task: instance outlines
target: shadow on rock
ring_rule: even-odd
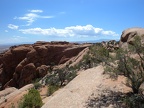
[[[96,94],[92,94],[86,103],[86,108],[109,108],[107,107],[112,108],[126,108],[126,106],[123,102],[123,101],[126,96],[127,95],[120,92],[117,92],[109,90],[104,90],[101,92],[103,93],[97,96],[94,95]]]

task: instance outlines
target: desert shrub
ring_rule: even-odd
[[[69,82],[77,76],[77,73],[74,67],[70,67],[69,70],[69,71],[66,77],[66,80]]]
[[[144,108],[144,96],[141,94],[133,94],[129,96],[128,96],[124,99],[124,103],[125,103],[127,108]]]
[[[47,95],[50,96],[51,95],[60,88],[58,85],[49,85],[48,88]]]
[[[35,84],[34,82],[34,88],[36,89],[38,89],[43,86],[38,82],[36,82]]]
[[[54,73],[48,76],[47,76],[46,80],[46,84],[49,85],[59,85],[58,77],[55,72]]]
[[[63,86],[65,81],[66,81],[66,77],[68,73],[66,69],[58,69],[57,71],[58,75],[58,79],[60,83],[60,86]]]
[[[46,80],[46,84],[48,85],[52,85],[61,86],[59,87],[63,86],[73,79],[75,76],[76,78],[76,70],[75,69],[77,68],[73,67],[69,67],[68,64],[66,67],[61,69],[57,69],[53,70],[52,74],[48,76],[47,76]]]
[[[39,93],[36,89],[32,89],[30,90],[29,90],[28,94],[25,95],[23,100],[20,104],[19,107],[22,108],[39,108],[43,105],[42,100]]]

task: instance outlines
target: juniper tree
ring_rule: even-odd
[[[116,77],[120,74],[125,76],[127,79],[126,86],[130,87],[131,88],[132,88],[133,93],[137,94],[138,92],[139,94],[139,90],[141,85],[144,81],[144,50],[141,40],[139,36],[137,36],[135,37],[133,42],[130,42],[132,43],[128,45],[128,49],[122,49],[122,48],[116,51],[116,56],[114,60],[113,59],[113,64],[117,64],[116,66],[112,65],[107,65],[106,70],[106,71],[110,72],[111,70],[112,74],[110,75],[114,75]]]

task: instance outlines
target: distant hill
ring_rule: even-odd
[[[10,46],[13,46],[11,45],[0,45],[0,53],[4,52],[4,51],[9,49]]]
[[[13,43],[7,44],[9,43],[5,44],[0,44],[0,53],[1,53],[7,50],[12,46],[24,44],[34,44],[31,42],[24,42],[22,43]]]
[[[82,41],[74,41],[77,43],[81,43],[79,44],[84,43],[98,43],[104,41],[109,41],[113,39],[100,39],[98,40],[94,40]],[[117,39],[116,41],[118,41]]]

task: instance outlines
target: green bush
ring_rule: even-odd
[[[127,108],[144,108],[144,96],[141,94],[133,94],[129,96],[128,96],[124,99],[125,105],[126,103]]]
[[[48,87],[48,91],[47,95],[49,96],[53,94],[53,93],[59,89],[59,86],[55,85],[49,85]]]
[[[39,93],[36,89],[32,89],[28,92],[29,93],[25,95],[22,103],[20,103],[20,108],[39,108],[43,105],[42,100]]]
[[[34,82],[34,88],[36,89],[38,89],[43,86],[38,82],[36,82],[35,84]]]

